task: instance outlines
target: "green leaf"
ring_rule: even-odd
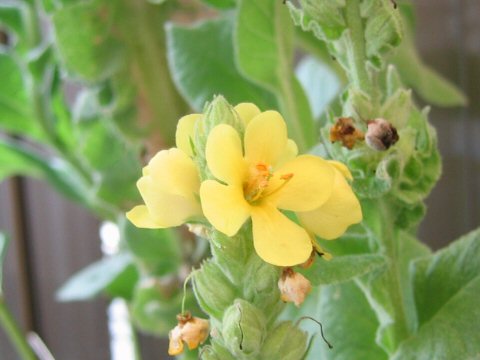
[[[391,236],[390,241],[395,242],[395,254],[388,253],[390,260],[384,272],[372,272],[358,279],[357,282],[366,295],[379,320],[380,326],[376,337],[377,343],[390,353],[395,351],[396,343],[399,339],[397,333],[405,336],[414,331],[417,322],[413,292],[413,288],[410,282],[410,265],[412,260],[429,254],[429,249],[407,232],[397,230],[395,235],[384,233],[378,236]],[[385,222],[385,219],[370,213],[368,208],[364,205],[365,217],[377,222]],[[382,223],[376,225],[370,224],[370,228],[374,229]]]
[[[123,232],[128,248],[141,263],[146,272],[151,275],[160,276],[175,272],[182,263],[181,242],[182,240],[177,233],[175,229],[141,229],[136,227],[126,219],[122,226],[124,226]]]
[[[342,85],[334,70],[333,70],[324,63],[317,60],[312,57],[306,57],[300,61],[296,69],[296,75],[302,86],[309,101],[314,119],[318,119],[326,109],[330,102],[335,99],[341,89]]]
[[[416,260],[413,264],[412,274],[419,325],[418,331],[403,343],[393,358],[398,359],[475,359],[480,353],[480,312],[478,308],[478,302],[480,291],[480,264],[478,260],[480,255],[480,228],[464,236],[446,248],[430,256]]]
[[[236,3],[236,1],[234,0],[201,0],[205,3],[210,6],[220,9],[229,9],[235,7]]]
[[[195,110],[202,110],[206,102],[211,100],[214,95],[221,94],[227,99],[229,103],[236,104],[242,102],[253,102],[263,109],[276,107],[273,95],[248,81],[237,70],[234,59],[233,38],[233,19],[230,15],[214,20],[209,20],[192,27],[187,27],[171,24],[167,25],[168,60],[174,80],[182,93]]]
[[[324,258],[317,259],[311,267],[305,270],[299,269],[297,270],[302,273],[310,280],[313,285],[341,283],[362,275],[378,270],[386,265],[386,259],[383,255],[369,254],[364,254],[362,255],[350,255],[334,257],[329,261],[322,259]]]
[[[235,42],[236,57],[237,63],[242,72],[252,80],[276,95],[279,103],[279,108],[287,123],[290,135],[297,143],[300,149],[304,151],[316,143],[316,132],[308,101],[298,81],[292,71],[294,45],[294,28],[287,7],[277,0],[240,0],[236,21]]]
[[[464,93],[456,86],[427,65],[422,60],[416,49],[413,39],[413,30],[409,29],[401,44],[392,58],[392,62],[397,68],[402,80],[406,85],[410,86],[426,101],[435,105],[447,107],[464,106],[467,104],[468,100]]]
[[[112,15],[116,10],[114,4],[95,0],[86,2],[80,2],[60,9],[53,16],[53,22],[58,50],[67,70],[72,72],[83,79],[92,82],[98,82],[105,79],[117,71],[124,58],[119,41],[111,37],[112,25]]]
[[[130,304],[130,309],[133,321],[137,327],[146,332],[161,336],[166,336],[177,324],[176,316],[181,313],[182,309],[183,291],[178,291],[178,288],[169,289],[155,278],[144,278],[136,289],[132,300]],[[188,289],[186,294],[185,303],[185,308],[194,315],[200,315],[200,311],[193,295],[192,291]]]
[[[6,234],[0,233],[0,297],[2,294],[3,274],[3,263],[5,259],[7,250],[8,240],[7,236],[5,235]]]
[[[64,302],[73,301],[82,301],[94,298],[111,285],[121,276],[127,271],[129,271],[129,267],[132,263],[132,258],[130,254],[126,253],[119,253],[119,254],[104,258],[88,266],[73,276],[57,291],[56,296],[57,300]]]
[[[10,176],[17,175],[21,175],[30,176],[47,181],[52,186],[65,195],[70,198],[81,203],[87,203],[91,200],[89,196],[90,191],[87,187],[76,174],[75,170],[70,167],[69,164],[57,158],[49,159],[45,159],[39,156],[29,149],[19,143],[0,138],[0,162],[2,165],[0,168],[0,181]]]
[[[31,136],[35,138],[42,138],[42,131],[36,122],[30,105],[30,101],[27,93],[28,85],[28,75],[16,59],[12,56],[0,53],[0,87],[0,128],[11,133]]]
[[[324,286],[313,290],[300,309],[298,316],[308,316],[321,322],[326,339],[332,344],[333,349],[329,349],[321,337],[319,325],[307,319],[302,320],[302,328],[307,328],[311,335],[315,336],[306,360],[316,360],[320,359],[331,360],[349,360],[354,359],[385,360],[389,357],[375,343],[375,339],[378,322],[375,315],[361,291],[357,288],[353,282],[348,282],[343,284]]]

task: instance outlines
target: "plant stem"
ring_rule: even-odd
[[[372,93],[372,86],[366,67],[366,54],[364,33],[359,0],[346,0],[347,5],[345,12],[345,16],[349,32],[347,35],[347,59],[349,68],[348,74],[351,78],[354,85],[361,90],[368,94]]]
[[[36,357],[33,352],[31,348],[27,342],[21,330],[15,320],[13,316],[7,307],[3,297],[0,296],[0,323],[4,329],[11,342],[16,349],[20,357],[24,360],[36,360]]]

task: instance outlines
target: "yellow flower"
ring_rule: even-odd
[[[156,154],[143,169],[143,176],[137,181],[137,186],[146,205],[136,206],[125,215],[136,227],[147,228],[162,228],[178,226],[193,217],[202,216],[201,208],[198,198],[200,183],[198,172],[195,164],[191,158],[192,152],[187,134],[193,131],[193,124],[200,115],[194,114],[183,117],[178,123],[176,140],[178,148],[172,148],[168,150],[163,150]]]
[[[336,166],[318,157],[310,155],[296,156],[296,145],[288,139],[286,125],[280,114],[274,111],[254,112],[250,106],[244,138],[243,145],[238,133],[233,127],[223,124],[217,126],[211,131],[207,140],[206,155],[208,167],[217,180],[206,180],[200,186],[200,196],[204,215],[216,229],[230,236],[234,236],[248,218],[252,217],[254,244],[257,254],[266,262],[280,266],[291,266],[305,262],[311,254],[312,245],[309,233],[279,210],[295,212],[305,218],[308,223],[314,216],[336,228],[330,232],[344,232],[344,224],[351,221],[324,219],[324,216],[336,218],[336,204],[327,204],[336,200],[342,201],[346,198],[350,200],[351,189],[342,187],[344,178]],[[313,226],[311,231],[317,233],[317,227]],[[245,112],[237,109],[241,117]],[[332,205],[335,211],[330,212]],[[337,180],[337,172],[341,176]]]

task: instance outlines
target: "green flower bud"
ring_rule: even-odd
[[[222,269],[212,260],[207,260],[202,266],[200,270],[196,271],[193,278],[193,288],[199,304],[204,311],[216,319],[221,319],[225,309],[232,304],[237,295],[236,291],[233,285],[223,273]]]
[[[266,321],[262,312],[253,305],[246,301],[241,299],[237,299],[234,304],[227,309],[223,317],[223,337],[230,351],[238,358],[243,358],[247,356],[255,357],[260,352],[265,335],[266,327]]]
[[[281,304],[278,286],[277,283],[280,276],[280,268],[271,265],[261,260],[258,256],[253,255],[246,266],[247,272],[244,276],[244,296],[256,306],[264,311],[266,316],[270,317],[272,311],[278,310],[277,304]]]
[[[307,343],[308,337],[306,333],[299,329],[290,321],[286,321],[279,324],[272,330],[270,332],[264,343],[259,359],[266,360],[276,360],[280,359],[285,360],[298,360],[303,359],[307,350]]]
[[[327,40],[333,40],[339,38],[346,26],[342,11],[342,7],[346,6],[344,0],[302,0],[301,3],[305,13],[307,15],[318,24],[322,31],[322,36]]]
[[[216,126],[220,124],[227,124],[233,127],[242,135],[244,131],[243,123],[230,104],[225,99],[223,96],[216,96],[213,101],[207,104],[204,110],[204,114],[200,121],[196,121],[195,132],[195,148],[197,151],[197,157],[201,162],[201,160],[205,161],[205,149],[208,136],[211,130]]]

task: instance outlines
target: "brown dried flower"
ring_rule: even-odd
[[[184,349],[184,341],[190,350],[195,349],[208,338],[209,330],[209,324],[208,320],[202,319],[197,317],[193,317],[188,312],[177,316],[178,324],[169,334],[169,347],[168,351],[169,355],[173,356],[181,354]]]
[[[278,282],[278,286],[281,293],[281,297],[282,301],[287,302],[293,302],[297,307],[301,305],[304,301],[306,297],[311,290],[311,284],[309,280],[305,278],[302,274],[295,272],[290,268],[284,268],[281,276]]]
[[[367,132],[365,136],[365,140],[368,146],[373,149],[379,151],[383,151],[387,150],[399,140],[399,137],[396,129],[391,123],[386,120],[381,118],[376,119],[367,121],[368,127]]]
[[[336,123],[332,127],[330,130],[330,141],[332,142],[341,141],[343,145],[349,149],[352,149],[357,141],[364,139],[364,135],[362,131],[356,128],[354,125],[353,119],[349,117],[342,117],[337,119]]]

